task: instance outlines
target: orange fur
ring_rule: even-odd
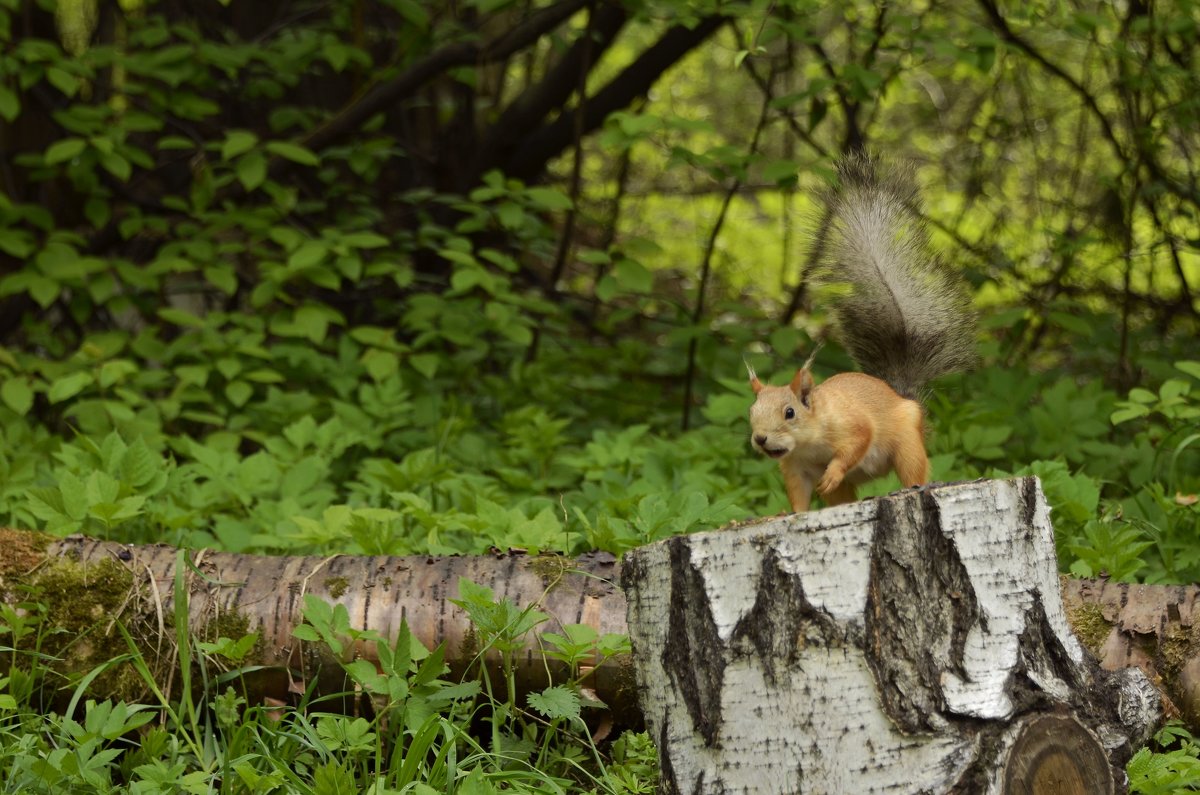
[[[814,487],[828,506],[855,501],[856,487],[894,470],[905,487],[928,482],[928,461],[925,448],[923,409],[918,402],[901,397],[885,381],[860,373],[837,374],[815,387],[808,367],[799,370],[789,386],[766,386],[751,376],[757,397],[751,408],[751,440],[756,449],[779,460],[792,510],[802,513],[810,507]]]

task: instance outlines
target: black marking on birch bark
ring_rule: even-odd
[[[1021,480],[1019,488],[1021,499],[1021,526],[1024,530],[1026,538],[1032,537],[1035,515],[1038,502],[1038,491],[1036,478],[1026,477]]]
[[[664,706],[663,712],[660,722],[660,728],[657,747],[660,770],[661,784],[663,788],[663,795],[675,795],[678,791],[675,780],[675,775],[669,751],[671,747],[669,743],[670,709]]]
[[[880,500],[872,551],[865,618],[867,661],[873,671],[884,711],[902,732],[914,733],[936,729],[938,716],[945,718],[945,699],[940,680],[943,672],[951,671],[964,676],[963,657],[968,632],[982,620],[972,583],[954,542],[943,534],[939,506],[930,493],[918,493],[905,500]]]
[[[1034,670],[1060,678],[1078,702],[1075,706],[1084,712],[1101,717],[1094,709],[1091,690],[1083,680],[1083,671],[1070,657],[1062,643],[1049,624],[1040,594],[1033,593],[1032,603],[1025,613],[1025,626],[1018,638],[1018,657],[1008,678],[1005,688],[1013,704],[1015,713],[1052,709],[1058,702],[1033,680],[1030,672]]]
[[[710,610],[703,575],[695,570],[690,561],[690,545],[687,538],[680,537],[668,541],[671,577],[670,601],[666,623],[667,631],[661,658],[663,670],[672,678],[676,689],[683,699],[694,728],[702,737],[707,747],[715,746],[722,720],[721,698],[726,660],[720,650],[723,646]]]
[[[796,661],[799,652],[807,645],[829,646],[847,642],[846,633],[834,618],[813,606],[806,597],[800,577],[783,569],[777,549],[768,546],[763,552],[755,603],[751,610],[740,619],[731,636],[730,646],[736,656],[753,656],[763,664],[766,681],[773,685],[777,680],[776,662],[782,660],[788,668]]]

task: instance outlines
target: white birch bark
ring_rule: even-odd
[[[1158,697],[1145,676],[1135,670],[1102,672],[1071,633],[1064,614],[1048,509],[1036,478],[925,488],[812,513],[780,517],[733,529],[676,538],[630,552],[622,570],[643,715],[659,746],[666,793],[906,793],[1113,792],[1124,787],[1120,765],[1157,719]]]

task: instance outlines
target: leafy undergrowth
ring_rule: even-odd
[[[63,686],[71,698],[61,712],[46,709],[59,683],[38,651],[44,633],[50,632],[36,601],[0,608],[0,632],[9,639],[7,674],[0,682],[0,793],[212,793],[389,793],[487,795],[500,792],[628,794],[654,792],[657,778],[654,746],[645,734],[627,732],[598,748],[587,720],[604,707],[581,688],[591,664],[628,651],[628,640],[620,636],[598,637],[589,627],[573,624],[543,635],[547,658],[563,662],[569,674],[564,682],[527,696],[525,703],[494,696],[497,691],[516,693],[492,677],[509,677],[524,635],[548,617],[539,611],[494,598],[490,589],[462,581],[460,605],[470,614],[481,649],[500,653],[499,671],[476,665],[459,681],[449,681],[442,648],[427,650],[403,625],[395,639],[351,628],[346,609],[306,596],[303,623],[293,632],[298,641],[324,645],[341,664],[349,690],[316,697],[310,689],[293,705],[247,702],[243,677],[256,669],[243,662],[258,636],[202,642],[187,633],[187,587],[176,581],[176,644],[181,664],[176,693],[164,694],[141,650],[127,633],[128,653]],[[143,703],[86,700],[86,687],[103,669],[120,666],[133,671],[153,698]],[[356,659],[351,649],[364,642],[375,644],[380,665]],[[348,701],[358,705],[350,715],[342,706]]]
[[[0,523],[64,534],[77,532],[126,542],[221,548],[237,552],[316,554],[479,554],[491,547],[577,552],[602,548],[616,553],[663,537],[784,510],[787,504],[771,461],[754,457],[746,441],[747,387],[739,380],[721,381],[704,406],[705,425],[688,431],[671,430],[665,406],[610,405],[608,393],[548,396],[546,367],[530,365],[515,379],[461,372],[432,377],[393,370],[381,375],[361,364],[380,352],[354,330],[328,350],[248,342],[248,351],[204,352],[204,339],[226,339],[248,321],[211,317],[147,359],[147,346],[115,343],[105,352],[94,341],[60,362],[11,353],[0,356],[12,368],[0,393]],[[988,368],[944,386],[931,400],[933,475],[941,481],[1024,473],[1040,475],[1053,507],[1061,565],[1076,575],[1154,582],[1200,581],[1200,509],[1195,504],[1200,456],[1200,363],[1180,360],[1155,391],[1138,387],[1123,397],[1094,382]],[[27,388],[36,389],[46,411],[35,414]],[[885,478],[867,492],[884,493],[898,484]],[[558,378],[559,391],[573,391],[579,381]],[[257,393],[235,402],[237,384]],[[391,334],[374,330],[377,346]],[[40,371],[64,373],[44,380]]]

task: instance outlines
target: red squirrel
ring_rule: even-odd
[[[920,220],[918,194],[910,171],[896,167],[886,170],[876,157],[852,154],[838,162],[838,185],[825,197],[831,212],[830,239],[815,275],[826,282],[848,282],[852,290],[832,306],[842,341],[864,373],[840,373],[815,386],[809,359],[787,386],[765,386],[748,365],[750,384],[757,397],[750,410],[752,446],[779,461],[792,511],[808,511],[814,487],[828,506],[855,501],[856,487],[894,470],[905,487],[927,483],[929,466],[924,443],[924,409],[918,398],[924,386],[935,377],[968,367],[974,359],[975,322],[970,297],[961,281],[929,247],[927,232]]]

